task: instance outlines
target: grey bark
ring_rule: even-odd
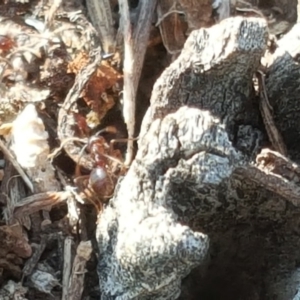
[[[284,178],[274,170],[263,173],[254,164],[256,156],[264,145],[268,145],[253,85],[253,76],[267,47],[268,34],[266,22],[262,19],[237,17],[225,20],[209,29],[201,29],[191,33],[180,56],[163,73],[154,86],[150,105],[142,125],[138,153],[128,173],[119,183],[114,197],[100,215],[97,233],[99,252],[98,270],[102,299],[231,299],[295,299],[300,283],[299,261],[300,209],[290,202],[288,194],[279,194],[270,179],[274,178],[285,184],[292,178]],[[299,80],[299,73],[289,72],[280,65],[282,75],[276,76],[276,59],[268,71],[267,88],[273,102],[275,117],[286,114],[278,102],[276,97],[286,81],[280,81],[280,77],[294,75]],[[295,110],[295,103],[300,98],[295,94],[293,103],[287,100],[283,109]],[[296,129],[298,125],[291,121],[285,126]],[[288,129],[282,128],[283,139],[287,139]],[[274,76],[280,82],[275,82],[270,78]],[[283,51],[280,60],[287,54]],[[293,162],[285,162],[290,166]]]
[[[300,123],[299,97],[300,89],[300,68],[299,64],[300,42],[300,24],[296,24],[289,33],[286,34],[282,39],[278,41],[278,47],[273,55],[268,60],[268,68],[266,74],[266,86],[269,97],[269,102],[273,108],[274,120],[279,130],[283,137],[289,151],[290,156],[299,163],[300,159],[300,137],[299,133]]]

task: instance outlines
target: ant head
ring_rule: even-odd
[[[93,135],[95,136],[90,137],[87,144],[87,149],[91,152],[95,152],[97,148],[102,147],[107,143],[104,137],[103,136],[99,136]]]

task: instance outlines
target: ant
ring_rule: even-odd
[[[80,196],[94,205],[99,212],[105,199],[111,198],[118,178],[126,173],[128,167],[122,162],[123,158],[120,149],[114,149],[114,144],[117,142],[127,142],[129,138],[111,140],[109,143],[102,135],[104,133],[117,134],[117,129],[113,126],[108,126],[106,127],[87,139],[83,138],[71,137],[66,139],[61,143],[60,147],[47,157],[51,160],[60,152],[67,143],[75,141],[86,145],[81,150],[75,161],[76,163],[74,182],[77,186],[80,192]],[[92,163],[92,169],[89,165],[86,169],[91,171],[89,175],[81,175],[81,167],[85,167],[85,165],[80,163],[86,150],[89,152]],[[84,118],[79,115],[75,115],[77,122],[76,124],[82,135],[87,135],[90,131]],[[136,141],[139,137],[131,139]]]
[[[83,192],[86,198],[95,205],[98,210],[99,206],[95,203],[99,203],[99,197],[103,200],[111,197],[113,193],[117,178],[125,173],[124,165],[121,161],[122,157],[120,150],[114,149],[113,144],[123,140],[112,140],[109,144],[101,134],[106,133],[117,133],[116,128],[112,126],[109,126],[101,130],[91,137],[89,139],[86,145],[82,150],[82,154],[86,149],[90,153],[91,157],[94,162],[94,165],[90,175],[81,175],[79,161],[77,164],[75,174],[75,182],[79,187],[83,189]]]

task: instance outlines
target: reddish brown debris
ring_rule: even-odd
[[[106,61],[102,61],[100,66],[91,78],[83,90],[82,95],[83,98],[87,104],[93,111],[97,113],[100,121],[104,117],[108,110],[109,110],[114,106],[115,102],[112,96],[112,92],[109,93],[108,90],[113,88],[117,84],[118,84],[122,81],[122,77],[121,73],[116,70]],[[87,53],[81,51],[76,57],[73,61],[69,63],[68,67],[68,71],[77,74],[83,67],[87,65],[89,59]]]

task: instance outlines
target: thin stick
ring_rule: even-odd
[[[236,11],[243,12],[248,12],[252,13],[250,12],[254,13],[263,18],[265,18],[265,17],[262,13],[262,12],[257,9],[251,8],[242,8],[236,7],[236,9],[235,7]]]
[[[68,191],[61,191],[57,192],[55,191],[53,192],[46,192],[40,193],[30,196],[27,197],[22,200],[22,202],[18,202],[14,207],[14,217],[18,218],[23,216],[32,214],[36,212],[61,203],[67,201],[70,196],[70,192]]]
[[[90,0],[85,2],[88,10],[89,15],[93,24],[101,37],[101,41],[103,49],[105,53],[110,53],[115,51],[115,37],[116,33],[115,33],[112,14],[109,0]]]
[[[157,0],[140,0],[138,9],[137,20],[133,28],[131,25],[128,2],[127,0],[119,0],[119,4],[121,17],[121,21],[120,23],[123,28],[124,44],[124,89],[124,98],[123,113],[125,122],[127,126],[129,141],[128,139],[127,150],[125,161],[125,165],[129,165],[133,158],[134,144],[132,138],[134,137],[135,121],[136,95],[142,69],[149,36],[152,19]]]
[[[185,33],[185,29],[183,27],[183,23],[179,16],[179,15],[184,13],[182,8],[178,9],[178,5],[177,1],[169,0],[162,0],[164,1],[159,1],[157,7],[156,11],[158,20],[155,26],[159,26],[159,29],[163,43],[169,54],[173,55],[172,56],[180,53],[182,49],[186,39]]]
[[[71,124],[74,120],[72,115],[70,111],[72,107],[76,107],[78,98],[79,98],[82,91],[89,80],[100,64],[102,59],[101,54],[102,50],[101,49],[100,42],[97,37],[97,34],[91,25],[87,24],[87,30],[90,36],[92,49],[89,54],[90,61],[89,61],[88,65],[81,69],[77,75],[74,83],[72,87],[69,91],[61,108],[58,115],[58,137],[62,143],[67,139],[74,136],[74,130]],[[67,154],[76,162],[78,159],[78,154],[82,148],[76,146],[75,144],[68,144],[64,144],[64,148]],[[92,162],[88,155],[83,161],[84,168],[85,166],[88,170],[92,168]]]
[[[76,255],[74,259],[70,281],[68,292],[68,299],[77,300],[83,299],[82,298],[82,294],[84,286],[84,280],[86,271],[85,267],[87,262],[90,258],[92,253],[92,245],[91,241],[81,241],[78,246],[77,248]]]
[[[62,291],[62,300],[68,300],[68,293],[69,283],[72,266],[72,255],[71,253],[73,240],[72,237],[69,236],[65,238],[64,245],[64,255],[63,272]]]
[[[265,126],[267,133],[271,143],[275,150],[282,154],[286,156],[288,155],[286,146],[281,135],[276,126],[271,112],[272,108],[272,107],[269,102],[266,89],[264,73],[262,71],[258,70],[258,75],[260,94],[260,99],[259,103],[260,109]]]
[[[156,27],[160,25],[165,18],[172,14],[182,14],[183,12],[182,10],[178,10],[174,9],[175,10],[171,10],[169,11],[159,18],[155,25]]]
[[[87,143],[87,139],[85,139],[74,137],[70,137],[61,142],[60,146],[51,153],[48,155],[48,159],[51,161],[60,153],[67,143],[72,142],[79,142],[85,144]]]
[[[5,157],[10,161],[22,178],[29,189],[32,193],[34,192],[34,188],[32,183],[27,175],[21,167],[17,161],[12,155],[9,150],[5,145],[1,139],[0,140],[0,148],[2,151]]]

